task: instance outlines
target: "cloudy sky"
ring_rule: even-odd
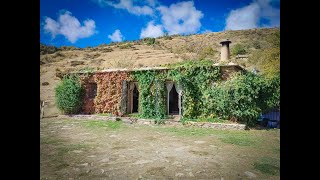
[[[45,44],[58,46],[69,45],[80,47],[95,46],[103,43],[118,42],[126,40],[135,40],[147,37],[157,37],[166,34],[196,34],[208,32],[217,32],[227,30],[237,30],[254,28],[273,27],[280,27],[280,0],[207,0],[179,1],[157,0],[40,0],[40,42]]]

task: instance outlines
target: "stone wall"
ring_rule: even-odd
[[[245,130],[246,125],[244,124],[231,124],[219,123],[203,122],[193,122],[187,121],[186,123],[185,121],[185,126],[190,127],[195,127],[206,128],[223,129],[228,129],[241,130]]]

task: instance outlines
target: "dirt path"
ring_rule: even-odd
[[[197,136],[182,136],[174,132],[170,132],[164,126],[154,126],[132,125],[117,123],[111,123],[106,125],[106,121],[96,122],[94,124],[92,120],[66,120],[49,118],[41,119],[41,127],[40,131],[41,143],[41,152],[40,156],[41,160],[41,179],[220,179],[279,179],[279,176],[274,176],[266,175],[254,169],[252,163],[260,154],[252,148],[234,145],[221,142],[218,135],[212,134]]]

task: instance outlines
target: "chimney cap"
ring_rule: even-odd
[[[221,41],[220,44],[225,44],[230,43],[232,42],[228,39],[225,39]]]

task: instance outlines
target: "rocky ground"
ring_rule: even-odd
[[[163,125],[156,125],[150,126],[113,121],[97,120],[54,118],[45,118],[40,120],[40,173],[41,179],[220,179],[280,179],[279,173],[280,167],[280,130],[252,130],[248,131],[240,130],[219,130],[181,127],[171,127]]]

